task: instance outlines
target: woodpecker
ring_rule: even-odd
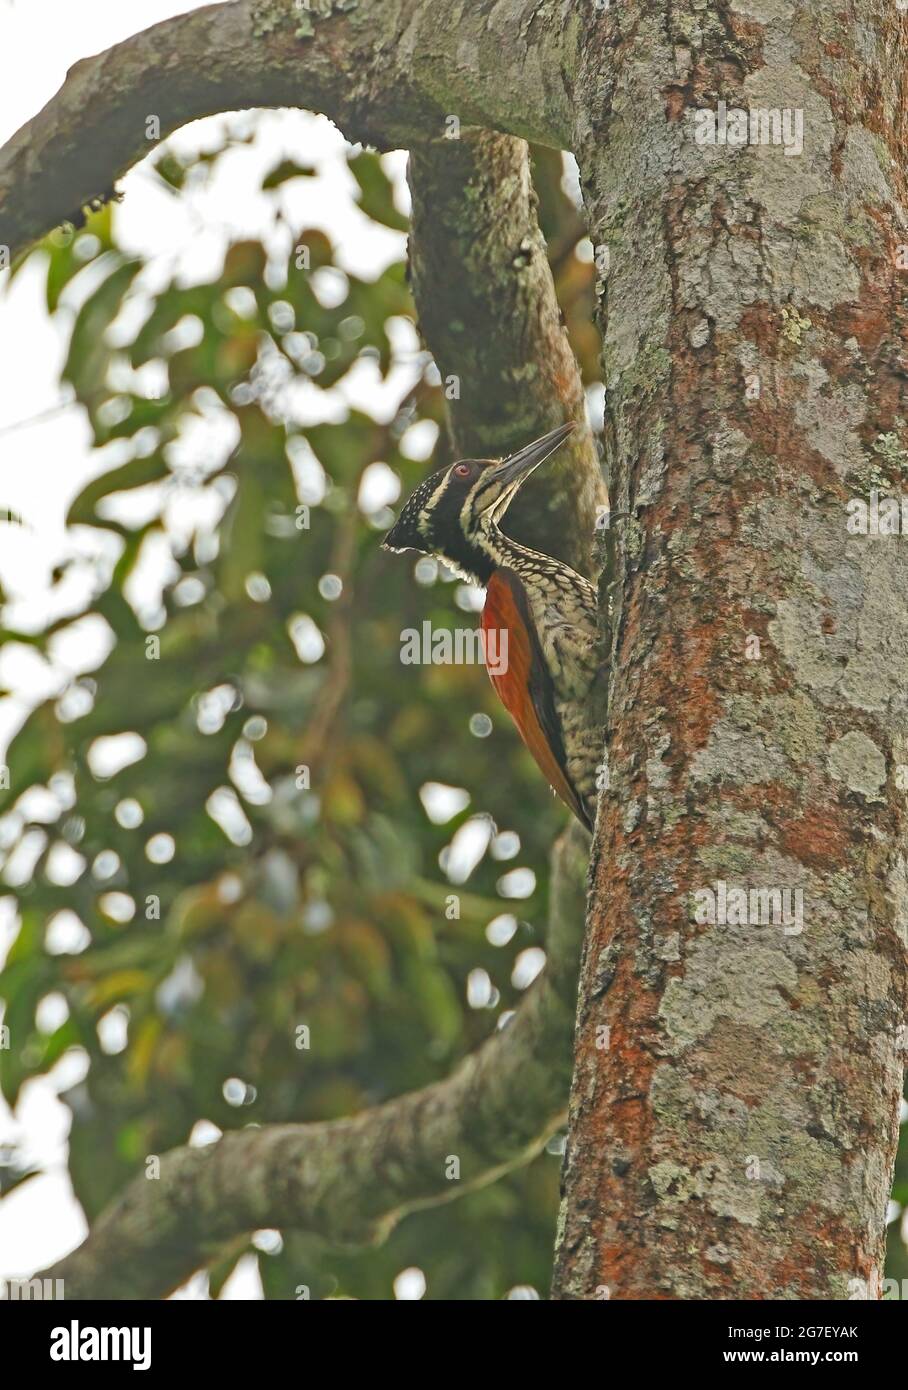
[[[495,629],[500,651],[508,655],[496,670],[487,662],[490,678],[524,742],[553,789],[588,830],[592,830],[603,735],[600,694],[606,665],[598,618],[597,594],[593,585],[563,562],[520,544],[502,532],[499,524],[512,500],[534,470],[557,449],[575,426],[566,422],[504,460],[463,459],[432,474],[412,493],[382,544],[391,551],[415,550],[440,556],[464,577],[486,588],[481,622],[484,635]]]

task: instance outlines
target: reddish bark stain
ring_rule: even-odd
[[[821,869],[837,863],[844,864],[853,848],[853,835],[848,819],[842,810],[827,806],[808,809],[801,818],[783,828],[780,839],[780,849],[807,866]]]

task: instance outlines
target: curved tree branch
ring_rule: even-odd
[[[521,0],[503,0],[489,16],[484,7],[440,6],[427,0],[315,0],[311,10],[296,8],[291,0],[236,0],[171,18],[73,66],[58,94],[0,150],[0,241],[14,257],[57,224],[76,215],[83,204],[110,191],[116,179],[148,153],[160,137],[201,116],[250,107],[297,106],[322,112],[338,123],[348,136],[386,148],[409,145],[411,139],[446,130],[446,119],[454,114],[462,125],[503,126],[544,143],[563,144],[570,129],[571,104],[561,25],[526,25]]]
[[[474,131],[457,140],[438,139],[415,145],[410,152],[409,178],[412,194],[411,278],[421,329],[444,378],[455,376],[460,390],[449,406],[456,451],[463,456],[496,457],[569,418],[583,424],[550,461],[537,483],[517,496],[508,513],[506,529],[517,538],[588,571],[598,505],[607,501],[597,454],[587,427],[582,383],[563,322],[537,216],[526,142],[489,131]]]
[[[573,824],[554,848],[547,966],[506,1029],[496,1032],[447,1079],[345,1120],[307,1125],[279,1125],[233,1131],[206,1148],[179,1148],[162,1157],[159,1180],[137,1177],[101,1217],[84,1243],[41,1277],[63,1278],[66,1298],[117,1299],[163,1296],[213,1257],[226,1241],[257,1228],[303,1228],[336,1242],[362,1244],[380,1241],[407,1211],[453,1199],[531,1158],[564,1118],[571,1073],[577,970],[584,915],[583,886],[589,838]],[[459,1159],[460,1179],[449,1177],[451,1157]]]

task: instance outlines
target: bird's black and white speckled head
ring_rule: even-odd
[[[557,449],[575,426],[567,422],[504,460],[460,460],[426,478],[408,498],[397,521],[383,540],[383,548],[399,552],[410,549],[441,556],[458,569],[484,583],[496,566],[498,525],[514,496],[535,468]]]

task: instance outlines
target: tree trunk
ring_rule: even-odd
[[[832,3],[739,0],[721,8],[620,5],[593,23],[583,38],[576,143],[600,266],[608,247],[605,377],[614,432],[613,505],[632,514],[618,529],[621,580],[613,638],[616,655],[608,731],[610,786],[601,798],[579,1006],[570,1129],[554,1290],[556,1298],[838,1298],[878,1296],[903,1068],[908,867],[901,783],[908,684],[908,569],[900,537],[849,535],[847,502],[874,487],[897,494],[906,463],[905,225],[906,20],[891,4],[865,0],[844,16]],[[697,143],[709,126],[696,110],[788,108],[787,146]],[[784,891],[787,915],[775,921],[776,900],[749,895],[742,913],[732,888]],[[614,44],[618,63],[613,81],[602,75],[601,53]]]

